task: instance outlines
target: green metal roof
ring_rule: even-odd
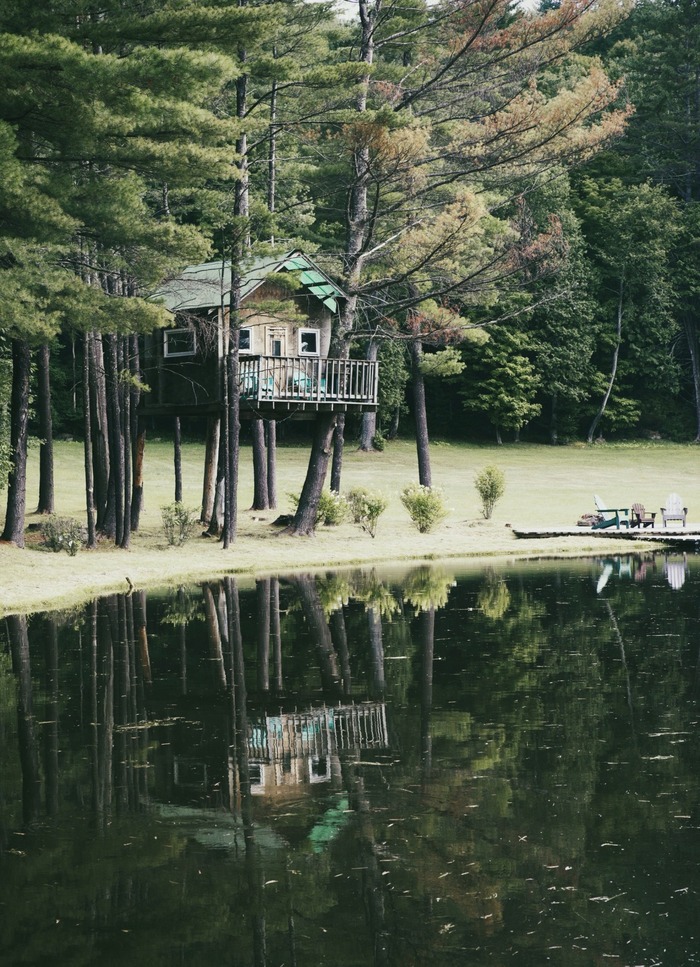
[[[231,267],[229,261],[217,261],[186,267],[181,274],[162,284],[152,298],[160,300],[171,312],[219,307],[227,304],[231,285]],[[337,312],[339,300],[346,297],[341,289],[313,263],[309,257],[296,250],[280,258],[267,257],[247,261],[244,266],[244,275],[241,290],[241,297],[243,301],[271,275],[278,272],[299,272],[299,281],[332,312]]]

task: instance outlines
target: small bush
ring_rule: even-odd
[[[347,504],[343,497],[338,493],[334,491],[323,491],[320,497],[317,518],[318,523],[328,526],[336,526],[343,522],[347,515]],[[288,496],[295,510],[298,506],[299,502],[299,495],[289,493]]]
[[[198,511],[184,506],[181,502],[177,501],[161,507],[161,513],[164,533],[169,546],[181,546],[189,539],[197,525]]]
[[[505,477],[502,471],[494,466],[488,466],[475,476],[474,480],[475,486],[482,502],[482,514],[485,519],[490,519],[495,505],[505,492]]]
[[[73,518],[50,515],[41,525],[41,533],[44,545],[54,552],[66,551],[70,556],[75,556],[80,548],[86,544],[87,540],[85,530],[78,521]]]
[[[447,515],[442,492],[439,488],[429,487],[413,483],[404,488],[401,494],[401,501],[408,512],[413,523],[421,533],[426,533],[432,530]]]
[[[352,521],[361,526],[373,539],[376,535],[379,518],[389,505],[385,497],[377,492],[372,492],[360,487],[356,487],[347,494],[346,499]]]

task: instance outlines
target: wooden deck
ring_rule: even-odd
[[[378,375],[378,364],[374,361],[315,357],[281,357],[261,356],[240,357],[241,403],[263,410],[272,411],[276,409],[349,410],[359,412],[377,409]]]
[[[700,544],[700,524],[690,524],[684,528],[641,528],[613,527],[597,529],[581,526],[550,528],[528,528],[513,525],[512,529],[515,536],[524,539],[553,538],[573,536],[604,539],[619,539],[629,541],[643,541],[696,549]]]

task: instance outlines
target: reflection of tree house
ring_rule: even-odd
[[[249,724],[247,737],[249,766],[253,793],[260,795],[278,794],[285,788],[331,781],[337,775],[337,757],[339,752],[389,748],[385,703],[367,704],[314,709],[304,713],[292,713],[267,716],[265,720]]]
[[[377,409],[377,363],[372,361],[328,358],[333,320],[346,298],[335,282],[298,250],[280,258],[267,258],[248,263],[240,283],[239,376],[241,412],[271,418],[318,410],[361,411]],[[223,406],[224,361],[230,347],[229,310],[232,283],[230,262],[214,262],[188,267],[179,277],[164,284],[155,295],[174,315],[174,326],[145,337],[144,376],[151,392],[143,396],[144,413],[151,415],[217,414]]]

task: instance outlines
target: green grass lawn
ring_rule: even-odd
[[[525,556],[603,551],[600,540],[580,536],[539,542],[515,540],[510,527],[572,527],[583,512],[592,511],[595,492],[610,506],[626,506],[638,500],[657,513],[669,491],[678,491],[689,508],[689,522],[700,521],[700,447],[663,443],[552,447],[527,444],[482,446],[434,442],[431,448],[433,484],[442,488],[450,514],[434,532],[423,536],[414,529],[398,497],[403,486],[418,478],[415,445],[405,441],[392,442],[383,453],[363,454],[348,446],[344,459],[343,491],[360,485],[381,491],[390,500],[374,540],[349,522],[336,528],[319,528],[316,538],[300,539],[281,535],[271,524],[278,513],[292,510],[286,494],[300,492],[308,459],[307,447],[281,447],[278,452],[278,490],[281,504],[276,512],[252,513],[252,464],[250,448],[241,449],[239,536],[235,545],[226,552],[216,541],[196,536],[181,548],[168,548],[163,535],[160,508],[174,499],[173,451],[170,442],[148,441],[145,460],[145,505],[140,529],[127,553],[104,543],[96,551],[79,553],[76,558],[47,552],[37,541],[36,526],[42,519],[34,513],[38,490],[38,446],[31,449],[28,474],[28,547],[24,550],[0,545],[0,610],[33,609],[87,596],[107,589],[126,590],[126,577],[143,586],[232,572],[255,574],[293,569],[445,557],[478,558],[487,555]],[[55,466],[56,513],[84,520],[83,450],[78,442],[57,442]],[[499,467],[505,474],[506,491],[489,522],[482,518],[473,476],[489,464]],[[183,502],[194,509],[201,505],[204,445],[189,442],[183,451]],[[4,515],[4,491],[0,496],[0,512]]]

